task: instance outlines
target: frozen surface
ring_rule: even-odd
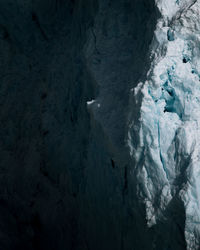
[[[138,196],[144,202],[146,209],[146,217],[148,226],[151,227],[157,224],[159,220],[166,220],[166,211],[175,197],[183,203],[185,212],[184,235],[188,250],[198,249],[200,242],[200,132],[200,52],[199,48],[200,36],[200,1],[189,1],[161,0],[156,2],[162,16],[158,21],[151,47],[151,52],[152,62],[145,81],[139,83],[133,92],[136,107],[140,112],[140,118],[131,120],[128,138],[128,143],[131,155],[136,160],[135,172],[137,176],[138,188]]]

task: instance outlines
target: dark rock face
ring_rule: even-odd
[[[113,249],[117,250],[150,249],[152,233],[145,228],[144,213],[137,203],[134,193],[134,181],[130,174],[132,165],[125,142],[127,134],[127,119],[130,88],[134,87],[142,76],[148,65],[147,55],[158,15],[152,0],[98,0],[52,0],[20,1],[8,0],[0,2],[0,98],[0,131],[1,135],[0,146],[0,249],[7,250],[23,249],[90,250],[100,250]],[[86,103],[93,99],[97,101],[91,106]]]

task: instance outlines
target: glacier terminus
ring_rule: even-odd
[[[153,226],[160,220],[166,220],[166,211],[173,199],[178,199],[183,203],[185,214],[185,221],[184,232],[187,249],[192,250],[199,249],[200,243],[200,45],[200,0],[167,0],[156,0],[155,2],[161,15],[157,22],[153,40],[150,47],[151,59],[151,64],[146,75],[146,79],[138,83],[137,87],[132,90],[132,96],[134,100],[135,109],[139,111],[139,117],[129,121],[128,142],[130,153],[135,162],[134,174],[137,176],[137,194],[139,198],[144,203],[146,211],[146,220],[149,227]]]

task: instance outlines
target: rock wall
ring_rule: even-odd
[[[153,249],[152,236],[156,233],[146,227],[145,208],[137,201],[135,181],[131,174],[135,162],[130,156],[127,144],[128,123],[131,106],[129,101],[130,89],[137,85],[139,79],[143,79],[150,64],[149,50],[159,13],[152,0],[147,0],[41,0],[16,0],[0,1],[0,134],[0,246],[2,250],[30,249],[81,250],[112,250]],[[138,116],[137,109],[133,116]]]

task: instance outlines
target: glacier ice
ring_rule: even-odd
[[[153,40],[150,48],[152,63],[144,81],[140,82],[135,89],[131,90],[133,94],[135,104],[140,113],[140,117],[130,121],[128,136],[128,143],[131,155],[135,162],[135,171],[138,182],[138,195],[144,202],[146,209],[146,215],[147,223],[149,227],[157,223],[159,219],[164,218],[166,209],[173,197],[178,197],[184,203],[186,218],[184,232],[188,250],[197,249],[200,245],[200,58],[200,1],[176,0],[154,0],[161,14],[161,18],[158,20]]]

